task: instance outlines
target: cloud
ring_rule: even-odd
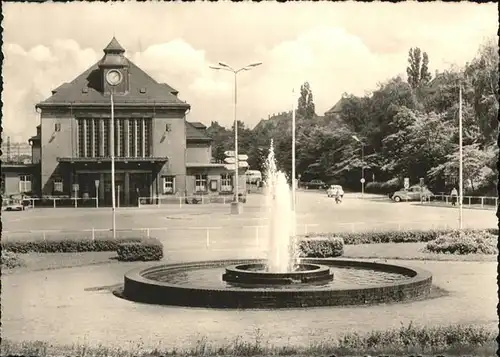
[[[495,14],[491,15],[486,6],[413,4],[381,5],[366,13],[356,4],[323,4],[319,6],[281,6],[263,3],[261,7],[246,5],[241,7],[217,5],[217,22],[213,22],[214,6],[192,4],[178,7],[178,11],[162,12],[160,5],[106,4],[74,4],[46,4],[44,20],[40,20],[41,7],[9,4],[5,10],[4,66],[3,119],[4,130],[16,140],[25,140],[34,133],[38,118],[33,105],[51,95],[51,90],[65,82],[69,82],[99,59],[113,32],[127,51],[126,55],[158,81],[167,83],[179,91],[179,97],[192,105],[189,119],[209,124],[213,119],[229,127],[233,119],[233,104],[234,78],[230,72],[213,70],[208,67],[223,60],[237,68],[256,61],[264,62],[261,66],[238,74],[238,118],[251,126],[272,113],[289,110],[296,98],[292,97],[292,88],[297,92],[304,80],[311,84],[318,115],[328,110],[344,92],[360,95],[376,88],[378,82],[406,72],[408,48],[418,46],[429,54],[431,71],[456,63],[461,65],[473,58],[479,45],[486,36],[494,36],[497,25]],[[26,28],[31,20],[45,29],[30,36],[21,36],[19,29]],[[143,25],[138,31],[129,27],[130,16],[141,17]],[[112,21],[106,15],[111,11],[115,14]],[[424,18],[416,14],[428,14]],[[266,6],[267,12],[259,10]]]

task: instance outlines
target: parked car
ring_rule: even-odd
[[[343,198],[344,192],[344,191],[341,185],[330,185],[330,186],[327,190],[327,196],[330,197],[335,197],[337,190],[339,193],[341,198]]]
[[[396,202],[407,201],[419,201],[423,198],[429,198],[435,196],[426,186],[422,187],[419,185],[413,185],[415,186],[410,186],[407,190],[403,189],[397,191],[393,193],[390,196],[391,199]]]
[[[307,189],[322,189],[326,187],[326,183],[321,180],[316,179],[314,180],[309,181],[311,182],[307,182],[303,183],[303,186]]]
[[[19,200],[9,200],[4,206],[4,210],[7,211],[22,211],[24,210],[26,206],[23,201]]]

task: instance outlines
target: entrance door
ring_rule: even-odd
[[[131,204],[138,204],[140,197],[141,199],[141,203],[145,204],[149,204],[149,198],[151,195],[151,173],[130,173],[130,196]]]
[[[122,205],[125,201],[124,182],[124,173],[115,173],[115,202],[117,207]],[[111,173],[104,173],[104,195],[103,199],[104,205],[108,206],[112,206],[112,196]]]

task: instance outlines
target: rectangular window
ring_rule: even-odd
[[[92,123],[92,119],[85,119],[85,131],[86,149],[84,158],[85,157],[91,157],[93,152],[92,143],[93,132]]]
[[[205,174],[198,174],[200,175],[195,175],[195,192],[206,192],[207,190],[207,175]]]
[[[62,178],[58,177],[53,180],[53,191],[56,193],[62,193],[63,191],[63,182]]]
[[[93,119],[94,131],[94,144],[93,151],[94,157],[100,157],[100,154],[99,150],[101,142],[100,127],[100,120],[98,119]]]
[[[119,134],[119,144],[120,142],[118,156],[123,157],[125,157],[126,138],[125,131],[125,122],[124,120],[120,120],[119,129],[120,127]]]
[[[222,174],[221,177],[221,192],[232,192],[233,188],[233,178],[231,174]]]
[[[120,132],[120,128],[121,124],[119,120],[115,120],[114,123],[114,149],[115,157],[118,156],[120,156]]]
[[[129,143],[129,156],[132,157],[137,157],[136,153],[135,136],[136,132],[135,131],[135,119],[131,118],[130,120],[129,118],[129,133],[128,137]]]
[[[84,120],[82,119],[78,119],[78,157],[84,157],[85,147],[85,139]]]
[[[20,193],[31,192],[31,175],[20,175],[19,178],[19,191]]]
[[[109,157],[110,155],[109,140],[110,124],[110,120],[106,120],[108,119],[104,120],[104,132],[103,139],[104,155],[105,157]]]
[[[136,121],[136,135],[137,139],[136,144],[137,142],[137,156],[139,157],[143,157],[144,155],[143,147],[144,142],[143,138],[144,130],[144,119],[141,118]]]
[[[3,195],[5,192],[5,174],[2,174],[1,177],[1,191],[0,191]]]
[[[174,194],[175,192],[175,176],[164,176],[163,179],[163,194]]]
[[[152,133],[152,119],[148,118],[149,119],[145,119],[145,155],[146,157],[150,157],[152,155],[151,151],[151,147],[152,137],[151,139]]]

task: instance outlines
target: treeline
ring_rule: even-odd
[[[307,82],[302,86],[296,113],[296,158],[297,172],[305,180],[317,178],[330,182],[341,184],[350,189],[360,189],[361,170],[363,163],[368,190],[401,187],[404,177],[409,177],[412,184],[417,183],[423,178],[428,186],[439,192],[457,184],[459,161],[458,147],[459,85],[462,84],[462,98],[464,179],[466,192],[481,194],[495,194],[496,174],[498,122],[497,118],[498,110],[499,57],[497,44],[491,39],[482,45],[474,58],[462,68],[451,68],[432,76],[428,69],[429,57],[417,47],[409,51],[407,71],[408,78],[395,77],[378,84],[378,88],[369,95],[359,97],[345,93],[332,109],[323,116],[316,115],[311,88]],[[268,120],[262,120],[252,131],[239,121],[239,151],[248,154],[251,168],[261,169],[269,148],[270,139],[274,139],[278,167],[291,174],[291,111],[272,115]],[[233,128],[227,129],[213,121],[207,132],[214,138],[213,157],[224,160],[224,150],[231,150],[234,145]],[[364,145],[364,163],[361,159],[361,145]]]

